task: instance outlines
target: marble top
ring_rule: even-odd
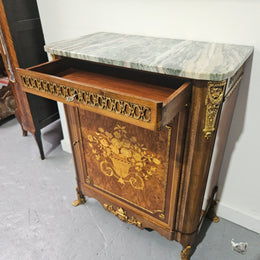
[[[253,46],[247,46],[228,44],[213,43],[185,40],[151,37],[103,32],[99,32],[74,39],[56,42],[46,45],[45,49],[48,53],[62,56],[108,64],[147,71],[202,80],[212,80],[219,81],[229,78],[234,75],[247,59],[253,51]]]

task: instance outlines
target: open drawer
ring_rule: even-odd
[[[170,122],[175,115],[190,101],[190,82],[170,76],[157,74],[111,66],[67,58],[62,58],[26,69],[17,69],[24,91],[85,109],[106,116],[123,121],[152,130],[158,130]]]

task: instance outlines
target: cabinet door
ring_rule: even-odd
[[[73,145],[74,158],[77,172],[78,184],[85,195],[97,198],[103,205],[107,209],[119,217],[118,209],[126,210],[136,217],[136,219],[143,219],[139,223],[149,221],[155,223],[159,223],[165,227],[172,228],[175,217],[175,213],[179,183],[180,171],[183,149],[183,142],[184,138],[186,117],[184,112],[179,113],[170,124],[164,127],[159,131],[153,131],[130,124],[95,113],[85,110],[66,106],[67,116],[70,127],[70,133]],[[150,226],[147,223],[142,226]]]

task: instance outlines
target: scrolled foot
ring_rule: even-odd
[[[184,248],[181,252],[181,260],[190,260],[192,250],[191,246],[188,246]]]
[[[212,220],[214,223],[218,223],[220,220],[218,216],[216,216],[212,218]]]
[[[74,201],[73,201],[72,205],[75,207],[85,203],[86,202],[82,200],[78,200],[78,199]]]
[[[79,205],[87,203],[86,202],[86,201],[85,197],[79,189],[78,187],[76,188],[77,196],[78,199],[73,202],[72,205],[75,207]]]

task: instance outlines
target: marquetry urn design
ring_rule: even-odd
[[[143,189],[146,181],[149,177],[156,173],[158,167],[161,163],[157,156],[147,149],[144,144],[139,143],[135,136],[130,136],[127,132],[126,126],[117,124],[111,132],[106,131],[100,126],[94,135],[88,135],[89,145],[97,161],[99,161],[100,170],[106,175],[112,177],[117,178],[118,182],[124,185],[127,181],[135,189]]]

